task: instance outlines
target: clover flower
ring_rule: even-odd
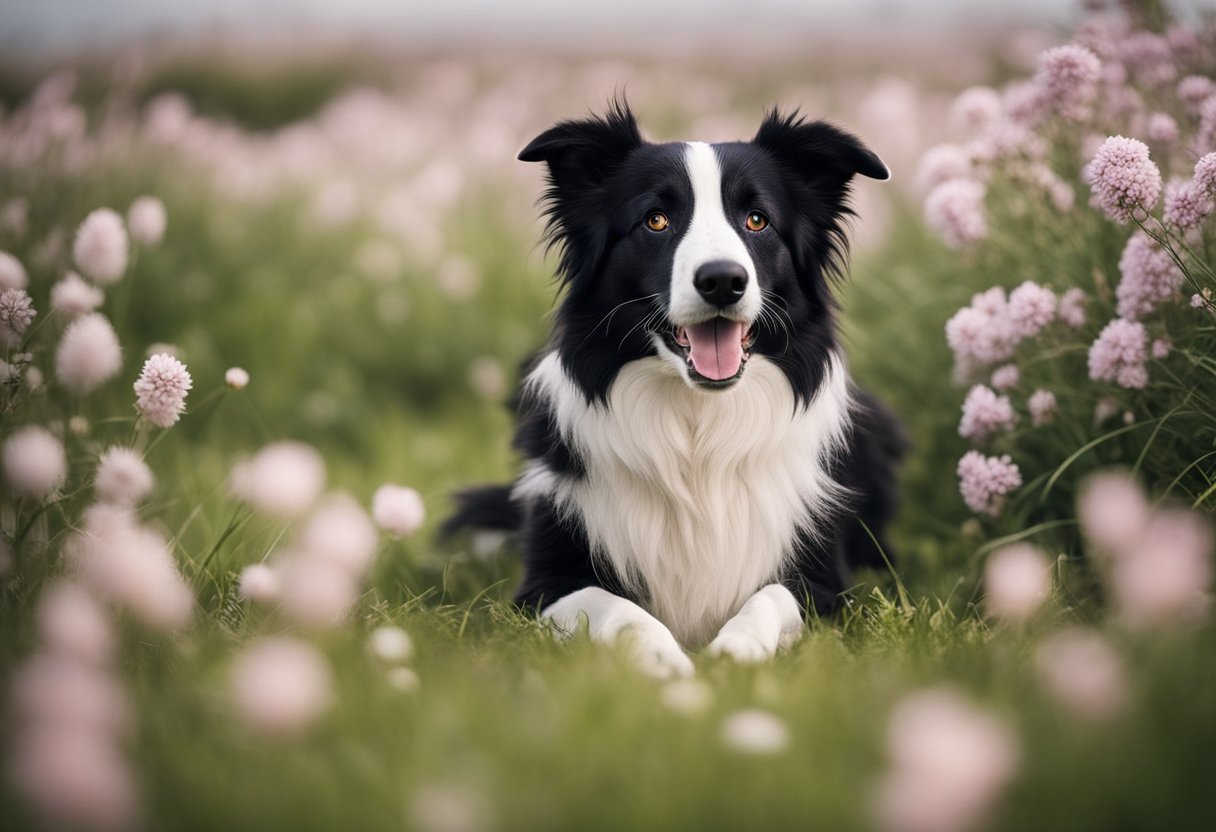
[[[0,339],[15,345],[20,343],[21,336],[25,333],[37,313],[33,307],[31,298],[24,289],[10,288],[0,291]]]
[[[226,385],[235,390],[240,390],[245,388],[248,384],[250,380],[249,373],[241,367],[232,367],[226,370],[224,378]]]
[[[99,499],[104,502],[119,505],[134,505],[149,494],[153,489],[155,482],[152,472],[139,454],[128,447],[110,447],[101,455],[94,481],[94,489]]]
[[[1062,706],[1075,716],[1087,720],[1100,721],[1108,719],[1123,711],[1128,704],[1129,690],[1124,663],[1107,641],[1098,632],[1078,627],[1054,633],[1044,640],[1035,654],[1035,665],[1042,684]]]
[[[13,289],[25,289],[28,284],[28,276],[22,263],[13,255],[4,251],[0,251],[0,290]]]
[[[1138,231],[1129,238],[1119,261],[1121,278],[1116,290],[1118,316],[1130,320],[1136,320],[1151,312],[1159,304],[1179,296],[1185,276],[1166,249],[1142,231]]]
[[[1092,188],[1099,205],[1108,217],[1120,223],[1126,223],[1131,219],[1135,210],[1148,211],[1157,203],[1162,187],[1162,178],[1159,170],[1149,157],[1149,149],[1143,142],[1121,136],[1111,136],[1104,141],[1088,168]]]
[[[1003,114],[1003,105],[1000,93],[988,86],[974,86],[964,90],[955,98],[950,110],[950,117],[956,123],[966,128],[974,130],[985,127],[999,120]]]
[[[166,230],[167,220],[165,206],[161,200],[153,196],[141,196],[134,200],[128,209],[127,216],[127,224],[132,238],[138,243],[145,246],[153,246],[160,242]]]
[[[62,442],[44,427],[32,425],[15,429],[3,443],[3,464],[5,477],[13,491],[20,495],[43,500],[61,486],[66,478],[68,469],[66,455]]]
[[[1084,291],[1078,288],[1070,288],[1061,295],[1057,307],[1057,316],[1069,327],[1075,329],[1084,325],[1086,318],[1085,308],[1086,298]]]
[[[1216,81],[1203,76],[1190,75],[1181,79],[1178,84],[1176,90],[1179,100],[1193,113],[1197,113],[1201,104],[1208,99],[1216,95]]]
[[[166,428],[176,423],[185,409],[185,399],[192,386],[192,379],[185,365],[170,355],[160,353],[149,357],[133,387],[137,397],[137,406],[143,417],[156,426]]]
[[[1193,181],[1182,181],[1177,180],[1169,182],[1165,189],[1162,218],[1164,223],[1181,230],[1186,230],[1196,227],[1212,213],[1216,206],[1211,195]]]
[[[1054,319],[1058,300],[1052,291],[1031,281],[1026,281],[1009,293],[1008,310],[1010,322],[1016,336],[1022,339],[1035,336]]]
[[[262,638],[244,649],[233,665],[230,680],[232,700],[240,717],[254,730],[272,737],[285,737],[299,733],[324,712],[332,699],[332,673],[328,662],[318,650],[305,642],[286,636]]]
[[[425,516],[425,510],[421,497],[415,489],[391,484],[386,484],[377,489],[373,497],[372,512],[373,518],[379,527],[396,536],[406,536],[415,532],[421,525]]]
[[[1020,374],[1018,368],[1015,364],[1007,364],[997,368],[993,373],[991,379],[991,384],[994,389],[1003,391],[1013,389],[1018,385],[1020,378]]]
[[[324,488],[326,476],[324,461],[319,453],[309,445],[293,441],[281,441],[267,445],[251,458],[236,465],[231,473],[230,486],[235,496],[250,503],[259,511],[270,516],[288,519],[301,516],[318,500]]]
[[[110,284],[121,278],[127,267],[129,256],[129,240],[121,216],[111,209],[103,208],[92,211],[80,225],[76,233],[73,248],[73,258],[78,268],[87,276],[102,285]]]
[[[265,603],[270,601],[277,597],[279,589],[279,576],[271,567],[265,564],[254,564],[244,568],[240,574],[238,585],[238,592],[242,598],[256,602]]]
[[[1026,543],[1016,543],[1002,547],[989,556],[984,572],[985,606],[988,616],[1013,621],[1024,621],[1036,612],[1048,595],[1051,588],[1050,566],[1047,556],[1039,547]]]
[[[1193,172],[1193,182],[1210,195],[1216,196],[1216,152],[1204,154],[1196,163]]]
[[[72,321],[65,330],[57,348],[55,359],[56,377],[65,388],[79,395],[85,395],[92,392],[119,373],[122,366],[122,353],[117,335],[109,321],[103,314],[94,312]]]

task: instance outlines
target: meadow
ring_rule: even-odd
[[[947,61],[936,46],[776,55],[724,65],[709,58],[424,49],[411,53],[336,43],[254,50],[220,43],[100,54],[64,65],[8,62],[0,80],[0,385],[4,480],[0,487],[0,699],[5,706],[0,813],[9,829],[806,829],[962,832],[968,829],[1192,829],[1216,811],[1216,629],[1209,614],[1216,491],[1216,224],[1216,36],[1209,27],[1169,23],[1151,3],[1131,15],[1097,13],[1076,31],[977,40]],[[442,542],[435,534],[456,488],[513,476],[508,403],[522,361],[542,344],[555,291],[536,213],[542,171],[513,160],[520,146],[555,120],[597,108],[623,88],[653,138],[744,139],[774,102],[830,118],[862,136],[893,168],[893,183],[857,186],[854,257],[839,294],[852,372],[902,416],[912,441],[889,571],[863,575],[838,616],[811,619],[803,639],[768,665],[745,666],[697,655],[694,680],[650,680],[619,650],[554,636],[508,603],[520,567],[511,542],[485,533]],[[182,366],[192,382],[178,413]]]

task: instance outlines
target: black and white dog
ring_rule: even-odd
[[[548,345],[529,365],[519,395],[516,447],[527,463],[515,484],[464,491],[447,531],[473,524],[519,531],[526,570],[515,599],[572,633],[586,623],[591,638],[609,641],[626,632],[644,668],[662,675],[692,672],[685,646],[745,661],[764,659],[801,635],[803,610],[829,610],[849,583],[851,565],[881,565],[882,528],[895,507],[895,467],[904,447],[898,424],[877,402],[852,384],[838,342],[829,283],[846,265],[849,182],[856,174],[886,180],[886,165],[854,137],[824,122],[770,113],[752,141],[720,144],[646,142],[626,104],[617,103],[601,118],[561,122],[535,139],[518,155],[522,161],[547,163],[551,184],[544,198],[551,242],[560,252],[559,276],[565,289]]]

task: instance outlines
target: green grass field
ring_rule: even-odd
[[[109,100],[94,77],[81,84],[91,132],[113,123],[119,136],[82,166],[49,152],[35,163],[0,167],[0,199],[28,199],[28,228],[0,230],[0,246],[26,263],[37,317],[33,363],[53,382],[55,316],[47,314],[50,288],[70,264],[71,233],[89,211],[151,193],[164,200],[170,223],[163,243],[142,249],[103,305],[126,351],[120,376],[86,398],[8,383],[2,430],[83,415],[88,430],[65,435],[71,474],[60,498],[44,511],[6,491],[0,522],[14,561],[0,584],[0,678],[6,691],[40,641],[33,622],[38,594],[62,570],[60,548],[90,501],[92,472],[100,449],[136,438],[131,386],[151,344],[172,343],[194,377],[187,414],[171,429],[138,435],[158,484],[139,515],[164,533],[198,602],[191,627],[166,636],[119,613],[119,674],[135,715],[123,742],[141,792],[141,828],[294,830],[869,829],[875,826],[874,796],[887,768],[886,721],[896,704],[915,691],[946,686],[1008,725],[1019,749],[1016,770],[984,824],[993,829],[1199,829],[1216,810],[1209,774],[1216,759],[1216,628],[1211,624],[1143,631],[1123,627],[1102,602],[1073,525],[1073,491],[1083,475],[1106,465],[1131,465],[1158,433],[1130,431],[1076,457],[1053,490],[1042,487],[1054,468],[1102,431],[1026,439],[1047,464],[1000,520],[976,522],[959,497],[954,465],[969,445],[956,433],[962,391],[953,383],[943,325],[977,291],[1026,279],[1066,280],[1118,260],[1119,242],[1071,253],[1045,223],[1030,250],[995,243],[985,254],[951,252],[932,237],[907,191],[889,195],[886,238],[857,252],[840,302],[853,373],[901,414],[915,445],[902,476],[906,502],[893,533],[894,572],[865,575],[840,616],[810,622],[805,638],[771,663],[751,668],[695,656],[701,697],[683,709],[665,684],[638,674],[621,651],[577,640],[563,644],[507,603],[520,569],[510,543],[486,555],[477,539],[440,545],[434,532],[456,487],[512,476],[508,398],[518,363],[543,342],[555,291],[528,207],[540,180],[480,174],[517,165],[509,154],[469,163],[461,192],[442,206],[400,201],[393,221],[438,227],[434,254],[386,233],[373,209],[328,226],[306,220],[314,189],[307,176],[279,178],[269,192],[246,198],[213,186],[226,172],[140,134],[138,107],[163,89],[187,89],[205,112],[239,118],[251,106],[272,123],[247,122],[240,143],[257,167],[255,130],[304,117],[334,92],[310,67],[296,82],[276,81],[283,100],[269,113],[230,75],[175,68]],[[283,437],[307,441],[324,454],[330,488],[348,491],[365,505],[383,482],[414,486],[428,509],[424,528],[402,541],[384,539],[356,609],[342,627],[313,632],[237,595],[240,569],[268,559],[292,534],[289,525],[259,516],[230,495],[227,477],[238,458]],[[333,703],[298,737],[269,740],[243,724],[230,699],[230,674],[237,651],[258,637],[289,631],[316,645],[333,667]],[[1084,720],[1046,688],[1035,656],[1051,634],[1072,625],[1094,627],[1111,643],[1125,668],[1125,706],[1107,719]],[[1026,534],[1055,559],[1052,597],[1028,623],[985,620],[979,575],[994,540]],[[723,722],[742,709],[763,709],[784,723],[789,742],[771,754],[750,754],[723,740]],[[412,636],[417,687],[409,690],[368,644],[369,632],[390,623]],[[6,828],[44,827],[16,786],[11,767],[0,798]],[[725,91],[740,121],[757,118],[769,89],[754,79]],[[450,111],[487,109],[509,80],[474,88]],[[1175,455],[1211,446],[1210,417],[1197,405],[1195,441]],[[1197,506],[1210,463],[1179,484]],[[246,367],[253,379],[244,391],[224,387],[229,366]],[[517,129],[539,131],[549,109],[534,102]],[[1134,401],[1139,420],[1158,417],[1151,389]],[[645,94],[648,114],[664,120],[657,96]],[[448,111],[417,104],[418,119]],[[354,68],[349,78],[379,80],[370,70]],[[673,135],[695,122],[676,114]]]

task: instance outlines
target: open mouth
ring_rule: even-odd
[[[712,388],[723,388],[732,385],[742,374],[751,354],[754,332],[742,322],[722,317],[717,317],[699,323],[683,326],[673,326],[667,334],[666,340],[676,353],[682,355],[686,362],[691,380],[704,387]]]

